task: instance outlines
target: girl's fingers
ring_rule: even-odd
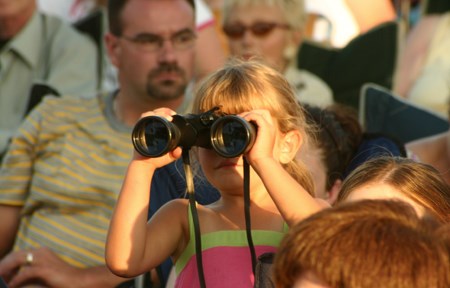
[[[272,123],[272,118],[270,112],[266,110],[253,110],[249,112],[242,113],[239,115],[248,121],[254,121],[256,122],[261,121],[265,121],[270,124]]]
[[[176,113],[176,112],[169,108],[163,107],[159,108],[158,108],[154,110],[155,113],[160,114],[171,115],[175,115]]]
[[[178,113],[168,108],[162,107],[164,108],[159,108],[152,111],[148,111],[144,113],[141,114],[141,118],[147,117],[150,116],[160,116],[165,118],[169,120],[170,121],[172,120],[172,116]]]
[[[267,133],[262,131],[272,131],[274,126],[273,120],[269,111],[265,110],[254,110],[249,112],[241,114],[240,116],[244,118],[246,121],[254,123],[258,128],[258,134],[261,133]]]

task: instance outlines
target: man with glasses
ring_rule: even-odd
[[[93,99],[70,99],[46,98],[33,112],[21,127],[6,156],[0,174],[0,218],[6,223],[0,227],[0,257],[6,256],[0,261],[0,275],[13,286],[31,284],[49,287],[114,287],[126,280],[113,275],[104,264],[104,245],[110,217],[133,149],[131,141],[131,129],[143,113],[161,107],[167,107],[184,114],[191,100],[186,95],[186,89],[193,75],[196,32],[193,1],[183,0],[110,0],[108,5],[109,33],[105,36],[106,46],[112,63],[118,68],[119,91],[101,94]],[[162,175],[160,185],[170,181],[170,176]],[[166,198],[173,197],[168,190]],[[13,247],[15,251],[7,254]]]

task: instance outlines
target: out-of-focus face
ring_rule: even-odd
[[[246,59],[256,56],[261,57],[280,72],[283,72],[287,65],[287,61],[284,56],[284,51],[293,39],[290,35],[290,30],[286,28],[287,23],[283,16],[281,9],[277,6],[261,5],[254,5],[248,6],[236,5],[231,12],[229,18],[224,25],[225,35],[228,26],[230,31],[238,31],[240,27],[249,27],[253,26],[255,31],[252,32],[252,29],[245,29],[244,33],[238,37],[237,32],[235,36],[227,35],[231,54]],[[280,25],[268,30],[268,26],[272,24]]]
[[[193,8],[184,0],[165,1],[157,0],[152,1],[140,0],[132,0],[127,3],[122,12],[121,17],[123,30],[121,35],[108,35],[107,43],[112,63],[119,69],[119,77],[121,88],[130,95],[143,95],[159,101],[178,99],[184,95],[185,89],[193,75],[195,36],[195,21]]]
[[[350,192],[349,196],[344,200],[345,202],[352,201],[356,201],[366,199],[371,199],[375,200],[380,199],[396,199],[410,204],[415,209],[419,216],[423,215],[425,211],[424,207],[407,196],[392,186],[387,184],[381,183],[369,183],[369,184],[361,186]]]
[[[330,288],[330,286],[329,286],[316,276],[316,274],[312,272],[306,272],[301,275],[294,284],[295,285],[291,288]]]
[[[18,15],[23,12],[31,8],[34,9],[35,5],[35,0],[0,0],[0,19],[2,19],[6,17],[10,17]]]

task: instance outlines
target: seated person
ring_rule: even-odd
[[[321,21],[315,22],[312,28],[311,37],[314,41],[323,42],[337,48],[344,48],[351,40],[383,22],[395,20],[396,17],[395,8],[391,0],[368,0],[364,1],[356,0],[305,0],[306,9],[309,15],[317,15],[328,22]]]
[[[399,59],[395,75],[393,91],[419,106],[426,108],[442,116],[446,117],[449,109],[450,91],[450,53],[448,53],[450,46],[450,11],[443,14],[430,14],[422,17],[409,33],[404,45],[404,49],[399,55]]]
[[[225,53],[220,41],[218,34],[215,28],[215,21],[214,16],[209,8],[204,2],[204,0],[194,0],[196,8],[196,19],[197,33],[196,54],[195,77],[197,81],[223,65],[225,61]],[[106,0],[38,0],[39,8],[51,14],[57,15],[71,22],[75,23],[81,21],[95,11],[106,7]],[[117,78],[117,72],[114,66],[110,62],[106,56],[104,62],[104,77],[102,85],[102,89],[109,90],[116,89],[118,85]]]
[[[321,108],[308,105],[304,105],[308,122],[312,125],[310,141],[299,151],[298,156],[310,169],[315,183],[315,196],[319,198],[324,199],[331,204],[335,202],[341,188],[344,180],[351,171],[369,159],[383,155],[394,156],[406,156],[403,145],[391,138],[381,134],[374,134],[364,132],[358,121],[357,113],[352,107],[340,104],[334,104],[325,108]]]
[[[11,137],[15,132],[26,114],[31,89],[34,83],[45,83],[63,95],[82,96],[86,97],[95,94],[98,82],[98,78],[96,70],[97,56],[95,45],[88,37],[77,32],[68,24],[57,18],[37,12],[35,0],[25,0],[23,1],[0,1],[0,8],[0,156],[4,153]]]
[[[0,227],[0,274],[11,286],[40,285],[51,287],[114,287],[127,280],[113,275],[105,266],[104,253],[105,241],[110,218],[133,150],[131,139],[132,127],[145,111],[159,108],[163,105],[184,114],[182,103],[191,100],[185,95],[186,88],[194,73],[195,37],[194,8],[190,0],[128,0],[109,0],[110,31],[105,39],[111,61],[118,68],[120,87],[118,91],[100,93],[92,99],[83,99],[79,97],[45,98],[29,115],[14,138],[0,170],[0,219],[5,222]],[[143,35],[153,35],[158,42],[144,43],[134,40]],[[177,45],[160,46],[168,37]],[[177,195],[177,191],[154,191],[160,193]],[[170,178],[178,176],[170,171],[166,171]],[[167,34],[168,24],[172,30]]]
[[[416,160],[430,165],[437,169],[448,184],[450,185],[450,131],[415,140],[410,142],[405,145],[408,152],[412,158]],[[450,112],[448,116],[450,118]]]
[[[296,89],[297,98],[300,102],[324,107],[333,103],[333,96],[331,90],[326,83],[317,76],[305,70],[299,70],[296,66],[297,53],[302,41],[302,34],[306,16],[303,1],[299,0],[286,1],[282,0],[271,1],[265,0],[254,1],[228,0],[224,2],[223,17],[223,30],[228,38],[230,53],[235,56],[247,59],[254,57],[261,58],[276,69],[284,74],[288,81]]]
[[[306,111],[305,115],[307,120],[312,127],[309,132],[311,136],[308,143],[305,143],[305,147],[300,150],[297,157],[301,159],[311,171],[315,186],[315,197],[324,199],[332,205],[335,201],[341,188],[348,166],[356,153],[361,142],[363,135],[362,129],[359,124],[356,113],[351,107],[346,106],[339,104],[334,104],[323,109],[309,105],[303,105]]]

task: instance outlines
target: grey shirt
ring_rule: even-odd
[[[0,155],[4,152],[10,138],[15,132],[24,118],[31,88],[33,83],[45,83],[57,90],[60,94],[74,96],[84,96],[95,95],[98,81],[97,68],[97,51],[95,45],[88,36],[83,35],[66,23],[54,17],[36,12],[23,29],[13,38],[1,48],[0,55]]]

